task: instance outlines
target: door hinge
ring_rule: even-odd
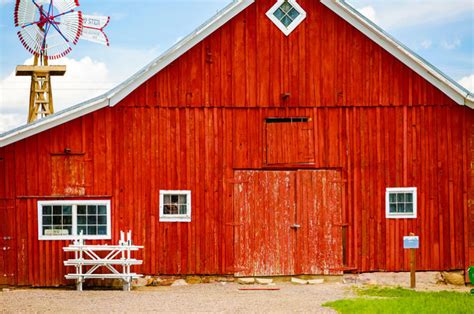
[[[8,236],[6,236],[2,238],[4,239],[2,240],[12,240],[13,238]]]
[[[301,227],[301,225],[299,224],[294,224],[290,226],[290,228],[297,229]]]
[[[2,250],[4,251],[12,249],[9,247],[3,247]]]

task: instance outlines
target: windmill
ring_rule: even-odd
[[[33,65],[21,65],[16,67],[16,76],[31,76],[30,99],[29,103],[28,124],[38,119],[54,113],[51,82],[51,76],[61,76],[65,74],[66,66],[60,65],[49,65],[48,60],[61,58],[72,51],[72,45],[76,45],[80,38],[109,46],[108,38],[102,30],[109,23],[109,17],[84,15],[78,10],[79,4],[78,0],[16,0],[14,15],[15,26],[20,27],[17,33],[22,44],[34,57]]]

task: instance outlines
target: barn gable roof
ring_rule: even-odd
[[[73,106],[30,124],[25,125],[7,132],[0,135],[0,147],[2,147],[72,120],[92,112],[108,106],[113,107],[134,90],[208,36],[253,3],[256,0],[235,0],[194,31],[128,79],[103,95]],[[474,109],[474,95],[422,58],[385,32],[379,27],[365,17],[343,0],[320,0],[323,4],[375,42],[436,87],[460,105],[465,105]]]

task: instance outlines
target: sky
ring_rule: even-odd
[[[107,47],[81,40],[70,54],[55,63],[67,65],[67,71],[64,77],[52,78],[55,111],[61,110],[104,93],[136,72],[195,29],[213,15],[232,1],[228,0],[79,0],[83,14],[111,16],[111,21],[105,30],[111,44]],[[346,0],[354,7],[389,33],[470,91],[474,91],[474,1],[470,0]],[[32,64],[32,57],[24,48],[18,39],[13,21],[14,0],[0,0],[0,133],[25,124],[28,108],[30,77],[16,77],[14,73],[16,66],[22,64]]]

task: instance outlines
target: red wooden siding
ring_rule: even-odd
[[[133,229],[135,242],[146,246],[140,256],[145,262],[137,271],[147,274],[231,274],[236,272],[234,252],[234,170],[296,170],[303,165],[268,165],[264,164],[265,134],[265,119],[269,117],[309,117],[313,132],[313,164],[303,166],[310,169],[337,169],[341,174],[341,229],[334,223],[332,233],[339,234],[346,223],[346,265],[361,271],[397,271],[409,269],[408,256],[402,248],[402,236],[411,232],[420,235],[421,245],[417,253],[419,270],[464,269],[469,259],[468,241],[473,220],[467,219],[474,197],[473,171],[474,112],[470,109],[456,105],[443,94],[343,21],[317,1],[303,0],[298,1],[308,13],[307,19],[287,38],[263,15],[274,2],[261,0],[247,9],[132,93],[115,107],[103,109],[0,149],[5,166],[4,178],[0,176],[0,215],[10,208],[14,236],[12,253],[17,285],[55,285],[65,283],[62,248],[67,241],[37,241],[37,200],[65,198],[111,199],[113,242],[118,240],[120,230]],[[192,223],[159,223],[159,189],[188,189],[192,191]],[[385,219],[385,187],[416,186],[418,190],[418,219]],[[83,155],[83,180],[71,178],[61,183],[58,174],[65,164],[52,161],[54,156],[63,153],[67,147],[73,155]],[[73,185],[75,179],[84,190],[57,196],[54,185]],[[310,175],[302,177],[308,189],[316,188]],[[280,95],[290,93],[286,100]]]

